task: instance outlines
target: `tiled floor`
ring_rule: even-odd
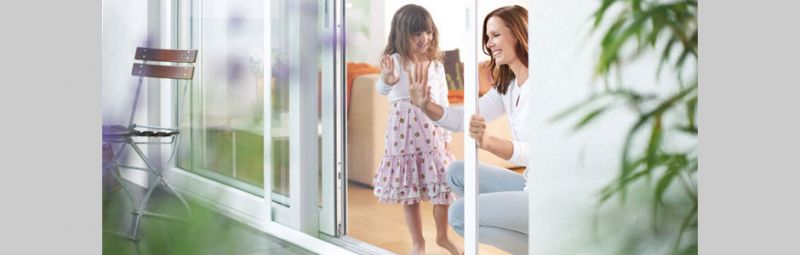
[[[121,255],[130,254],[142,255],[147,254],[214,254],[241,254],[245,255],[266,254],[297,254],[304,255],[313,253],[237,222],[201,206],[192,204],[192,216],[189,222],[170,220],[152,217],[143,217],[139,231],[140,241],[134,242],[107,232],[103,233],[103,254]],[[107,231],[129,231],[132,224],[131,205],[127,195],[120,189],[107,194],[103,207],[103,228]],[[158,188],[148,205],[149,211],[168,213],[181,216],[187,214],[175,196]],[[141,197],[142,189],[138,189],[137,197]]]

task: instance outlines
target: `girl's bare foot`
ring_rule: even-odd
[[[425,246],[424,242],[414,242],[412,245],[411,254],[414,255],[424,255],[425,253]]]
[[[445,237],[443,238],[437,238],[436,243],[441,247],[449,251],[451,255],[459,255],[463,253],[449,238]]]

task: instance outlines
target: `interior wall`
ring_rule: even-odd
[[[147,35],[147,1],[104,0],[103,4],[102,13],[103,20],[102,37],[102,93],[103,121],[104,125],[111,124],[123,125],[127,124],[130,114],[132,98],[137,80],[130,74],[135,47],[148,44]]]
[[[377,66],[385,45],[386,38],[383,25],[384,11],[384,4],[387,2],[383,0],[374,1],[366,0],[346,0],[345,5],[346,46],[346,57],[348,62],[363,62]]]
[[[564,1],[552,0],[532,0],[531,19],[531,60],[532,108],[530,114],[530,146],[529,164],[531,254],[614,254],[622,236],[650,231],[650,218],[634,216],[647,214],[648,206],[618,207],[619,203],[615,200],[603,207],[598,207],[599,191],[617,176],[624,138],[637,117],[629,109],[625,108],[605,113],[600,120],[579,131],[574,131],[573,126],[579,120],[578,115],[559,121],[554,121],[553,117],[584,99],[594,91],[602,88],[602,81],[593,79],[594,64],[599,53],[599,38],[589,34],[592,25],[590,17],[600,2],[589,0]],[[652,54],[647,54],[629,62],[621,78],[634,89],[661,92],[669,92],[676,87],[676,81],[666,68],[660,79],[656,79],[655,67],[658,59]],[[665,248],[669,241],[653,242],[653,251]],[[686,145],[686,141],[666,141],[677,146]],[[634,146],[641,146],[643,139],[638,139]]]
[[[103,0],[102,9],[102,72],[101,76],[102,100],[102,125],[127,125],[131,114],[132,104],[138,79],[130,75],[136,47],[146,45],[155,45],[156,41],[148,39],[148,22],[148,1]],[[143,87],[136,117],[136,122],[148,121],[147,102],[148,89]],[[145,187],[147,181],[147,175],[140,171],[123,171],[123,177]],[[136,156],[127,148],[128,153],[123,158],[131,159]],[[130,159],[131,164],[142,166],[144,165]]]

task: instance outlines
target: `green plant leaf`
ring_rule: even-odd
[[[623,148],[622,157],[621,163],[622,163],[620,176],[619,177],[620,180],[623,180],[632,173],[636,166],[630,159],[631,155],[631,148],[634,137],[638,131],[648,120],[648,116],[641,116],[637,122],[629,131],[626,138]]]
[[[654,200],[654,208],[658,208],[660,205],[664,205],[663,199],[664,193],[674,179],[676,175],[674,169],[669,168],[659,180],[657,184],[655,189]]]
[[[600,94],[596,94],[589,97],[585,99],[580,102],[575,104],[551,117],[550,120],[552,122],[560,121],[566,117],[571,116],[577,112],[583,110],[583,109],[595,104],[600,100],[609,96],[611,96],[607,93]]]
[[[651,172],[643,171],[638,172],[634,173],[627,177],[622,179],[616,179],[610,183],[605,186],[602,190],[600,194],[601,198],[599,201],[600,205],[615,195],[620,194],[620,199],[623,203],[625,200],[625,196],[624,189],[626,189],[630,183],[634,182],[638,179],[648,176]],[[631,164],[633,169],[637,169],[645,163],[645,158],[640,158]]]
[[[648,35],[646,40],[649,44],[652,47],[656,47],[656,43],[659,36],[662,32],[663,30],[666,26],[664,22],[665,18],[660,15],[656,16],[654,16],[650,21],[652,24],[652,31],[650,31]]]
[[[573,129],[576,130],[580,129],[597,117],[603,113],[607,108],[605,106],[596,109],[591,112],[587,114],[577,123]]]
[[[695,134],[697,133],[696,120],[696,114],[698,101],[698,97],[699,96],[695,95],[688,100],[686,104],[687,112],[687,120],[689,124],[688,125],[689,128],[693,128]]]
[[[646,163],[647,170],[652,170],[656,166],[657,162],[656,153],[657,153],[661,143],[662,132],[661,129],[661,123],[663,114],[660,113],[655,115],[655,118],[652,127],[650,139],[649,139],[647,148],[646,153],[647,165]]]
[[[598,9],[593,15],[595,17],[593,26],[596,28],[598,27],[605,16],[606,12],[611,5],[617,1],[615,0],[603,0],[600,7]]]
[[[660,76],[662,70],[665,63],[668,63],[671,57],[671,52],[674,45],[674,44],[678,42],[678,38],[671,37],[667,42],[667,43],[664,47],[661,56],[661,58],[657,67],[657,72],[656,76]]]
[[[671,233],[668,238],[676,240],[672,253],[697,254],[697,238],[683,238],[684,234],[697,232],[697,183],[695,177],[698,170],[697,146],[680,151],[668,151],[664,144],[676,130],[690,134],[696,140],[698,132],[697,121],[698,91],[696,64],[691,83],[683,84],[684,67],[697,63],[698,51],[697,0],[659,1],[623,0],[602,0],[593,15],[593,32],[600,35],[600,51],[595,63],[594,78],[602,77],[605,81],[605,90],[557,114],[552,120],[556,121],[570,116],[579,115],[574,124],[574,130],[585,129],[589,123],[598,121],[603,114],[622,105],[639,115],[625,133],[621,152],[621,161],[618,175],[600,190],[598,204],[603,204],[613,197],[620,197],[620,206],[626,205],[626,192],[636,184],[651,183],[652,178],[658,178],[653,187],[647,186],[653,196],[652,210],[654,227],[659,216],[676,212],[672,210],[660,210],[673,207],[673,203],[692,203],[692,211],[685,215],[680,231]],[[622,79],[627,61],[654,51],[660,58],[656,66],[656,80],[660,77],[665,65],[675,69],[675,75],[679,81],[677,91],[665,97],[651,93],[628,90]],[[639,236],[625,239],[619,246],[624,254],[640,252],[642,242],[655,237]],[[687,196],[692,200],[665,200],[666,193],[673,185],[679,185],[687,192],[679,194]],[[650,132],[645,145],[638,146],[643,134],[646,126]],[[610,87],[611,78],[618,78],[619,86]],[[664,117],[682,113],[684,117],[676,119]]]
[[[698,254],[698,245],[699,244],[695,243],[688,246],[679,253],[688,255],[693,254]]]
[[[674,247],[673,251],[677,252],[680,246],[684,233],[690,230],[690,228],[694,225],[696,230],[696,226],[697,218],[697,213],[698,207],[696,202],[691,210],[684,218],[684,220],[678,233]]]

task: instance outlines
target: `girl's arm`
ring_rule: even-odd
[[[427,84],[427,67],[418,67],[408,73],[409,79],[409,91],[413,104],[418,107],[432,120],[436,122],[439,126],[452,131],[464,131],[463,120],[464,116],[462,107],[449,107],[440,105],[432,101],[430,95],[431,86]],[[496,90],[491,90],[478,100],[478,108],[481,115],[486,116],[489,121],[493,120],[504,114],[504,109],[502,103],[502,98]]]
[[[431,100],[431,87],[428,83],[428,72],[429,66],[416,65],[413,70],[408,71],[409,91],[412,103],[419,108],[433,121],[440,121],[445,115],[445,108],[444,108]],[[447,129],[452,129],[447,126],[442,126]]]
[[[426,107],[426,114],[440,126],[452,131],[464,131],[463,122],[464,115],[462,107],[444,107],[437,105],[431,105],[435,103],[429,103]],[[505,114],[502,97],[496,90],[492,89],[478,99],[478,114],[484,117],[489,122]],[[441,115],[438,115],[439,119],[436,119],[430,116],[436,114],[441,111]],[[432,111],[430,115],[427,111]]]

